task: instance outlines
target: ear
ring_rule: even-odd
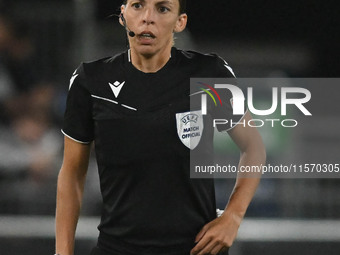
[[[182,14],[179,16],[174,29],[174,32],[178,33],[183,31],[186,27],[187,23],[187,18],[188,20],[187,14]]]
[[[123,26],[124,26],[123,19],[122,21],[121,15],[123,15],[125,10],[125,5],[122,5],[121,8],[121,12],[119,18],[119,23]]]

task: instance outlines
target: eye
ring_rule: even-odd
[[[141,3],[136,2],[138,3],[134,3],[133,2],[132,7],[136,9],[140,9],[142,7]]]
[[[170,11],[170,9],[164,6],[163,6],[159,8],[159,10],[161,13],[165,13],[169,11]]]

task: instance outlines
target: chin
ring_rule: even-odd
[[[159,50],[155,49],[153,46],[149,45],[141,45],[143,46],[136,47],[137,52],[138,52],[142,55],[146,57],[151,57],[156,54],[157,54]]]

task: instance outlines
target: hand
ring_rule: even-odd
[[[237,235],[238,229],[240,225],[242,218],[233,213],[229,213],[225,211],[221,216],[212,221],[205,225],[202,229],[197,235],[195,241],[197,243],[195,247],[191,250],[191,255],[200,255],[209,254],[214,255],[220,252],[225,251],[229,249],[233,243]]]

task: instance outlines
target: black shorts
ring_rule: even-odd
[[[122,254],[117,254],[113,252],[108,252],[99,248],[100,247],[94,247],[93,250],[92,250],[90,255],[120,255]],[[227,255],[230,253],[227,251],[223,252],[217,254],[219,255]],[[190,255],[188,254],[183,254],[179,253],[177,254],[177,253],[173,255]]]

